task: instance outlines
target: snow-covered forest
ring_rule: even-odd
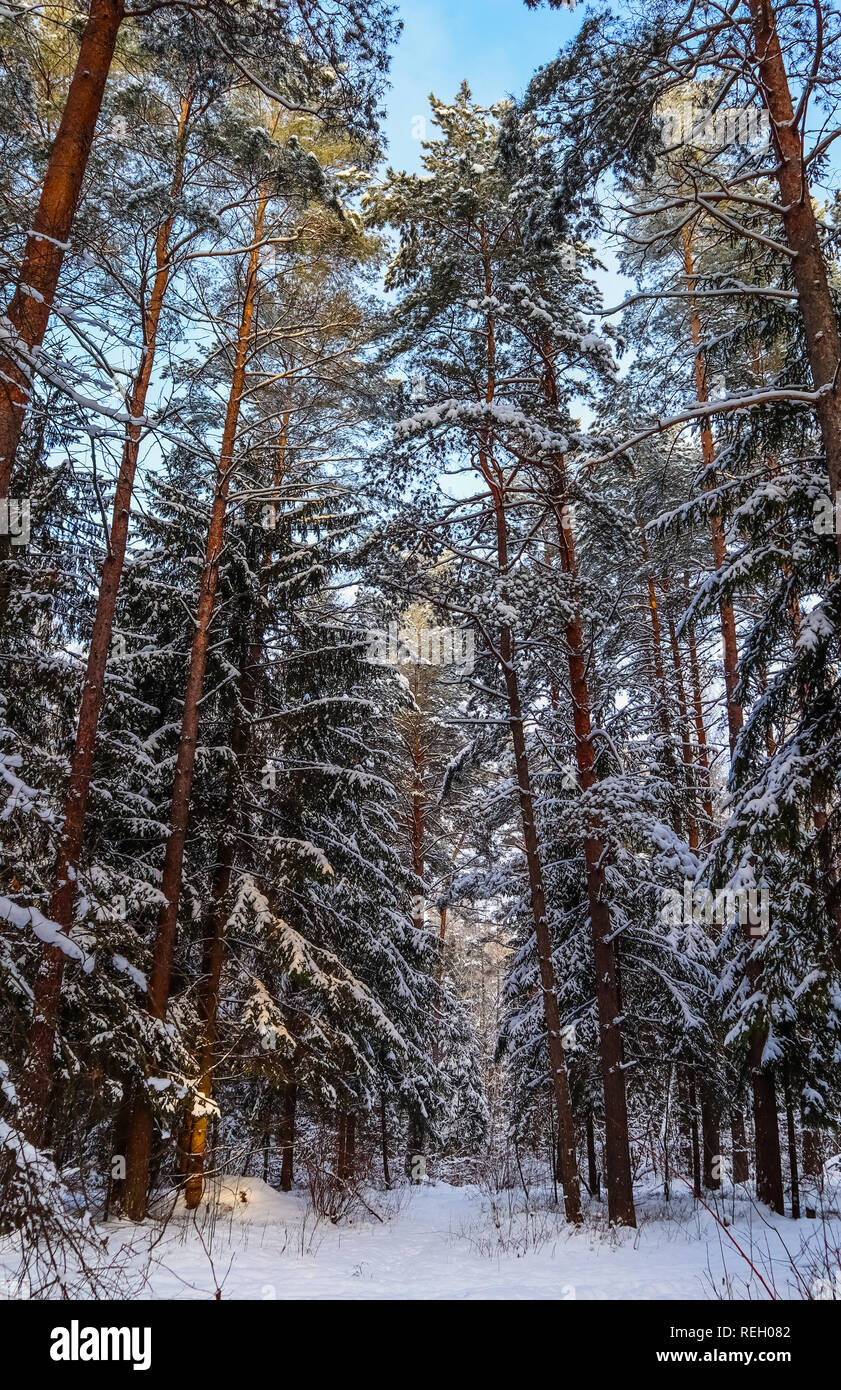
[[[434,92],[418,121],[419,173],[389,161],[385,125],[402,14],[382,0],[5,0],[0,10],[0,1273],[3,1297],[445,1297],[841,1299],[841,162],[841,14],[830,0],[525,1],[556,12],[559,38],[519,93],[482,104],[467,84]],[[525,22],[522,0],[507,0],[511,27]]]

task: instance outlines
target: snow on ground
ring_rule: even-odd
[[[165,1228],[151,1221],[141,1228],[113,1222],[107,1228],[110,1250],[122,1247],[137,1272],[147,1269],[147,1296],[159,1299],[207,1299],[219,1295],[226,1299],[660,1299],[751,1298],[819,1296],[841,1298],[841,1271],[835,1276],[841,1245],[841,1218],[797,1221],[774,1217],[742,1195],[717,1198],[717,1211],[726,1228],[693,1202],[690,1193],[675,1193],[667,1213],[660,1193],[651,1193],[638,1202],[639,1230],[611,1233],[602,1212],[593,1216],[584,1230],[569,1230],[549,1200],[549,1194],[532,1193],[529,1213],[523,1212],[523,1192],[493,1192],[439,1182],[387,1192],[365,1190],[365,1199],[381,1220],[363,1207],[337,1224],[316,1218],[304,1189],[281,1194],[257,1179],[221,1179],[219,1201],[205,1203],[196,1215],[176,1209]],[[756,1275],[728,1237],[734,1238],[758,1268]],[[832,1253],[828,1265],[820,1252],[825,1246]]]

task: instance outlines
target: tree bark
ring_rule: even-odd
[[[30,398],[33,369],[29,362],[42,344],[77,207],[105,87],[124,14],[124,0],[91,0],[89,14],[58,130],[51,152],[38,206],[26,244],[17,288],[6,312],[8,350],[0,355],[0,499],[8,496],[17,447]]]

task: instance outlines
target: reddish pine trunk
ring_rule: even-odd
[[[581,1221],[580,1190],[576,1158],[574,1121],[561,1033],[561,1026],[540,856],[518,677],[514,663],[514,651],[511,629],[503,624],[499,639],[499,655],[508,699],[509,721],[513,745],[524,842],[529,877],[532,914],[535,930],[554,1099],[558,1121],[558,1167],[564,1194],[566,1219],[571,1222]],[[509,570],[507,527],[502,496],[496,484],[491,483],[495,512],[499,569],[503,575]],[[486,461],[482,469],[487,479],[491,476]]]
[[[0,430],[0,499],[8,495],[16,451],[30,395],[31,366],[20,359],[37,355],[47,327],[65,251],[74,220],[101,103],[124,12],[124,0],[91,0],[90,10],[60,124],[52,149],[33,227],[26,244],[18,286],[5,315],[22,351],[19,357],[12,347],[0,356]]]
[[[166,846],[161,886],[165,902],[160,912],[152,949],[152,963],[148,983],[147,1009],[153,1016],[163,1021],[167,1009],[175,944],[183,864],[199,726],[199,711],[225,531],[225,517],[254,313],[259,263],[259,243],[265,210],[265,197],[261,197],[255,224],[246,285],[220,453],[185,694],[170,813],[170,831]],[[125,1206],[129,1218],[142,1221],[145,1213],[154,1122],[147,1096],[139,1095],[133,1114],[127,1154]]]
[[[104,699],[106,671],[121,576],[126,552],[132,495],[141,439],[141,427],[127,426],[114,502],[108,547],[102,571],[79,712],[76,738],[63,810],[63,831],[54,872],[54,885],[48,917],[67,932],[71,926],[77,886],[77,873],[81,856],[98,727]],[[66,956],[55,947],[45,947],[36,979],[22,1099],[26,1138],[37,1147],[42,1139],[50,1092],[54,1046]],[[154,363],[160,319],[171,270],[168,263],[173,217],[160,226],[156,241],[156,273],[143,327],[143,350],[130,397],[130,414],[136,419],[143,415]],[[170,192],[173,201],[181,192],[186,151],[186,133],[192,99],[188,94],[181,105],[176,162]]]
[[[775,151],[778,156],[776,174],[783,210],[782,214],[787,244],[795,254],[792,265],[814,388],[829,387],[816,406],[833,498],[841,491],[841,393],[838,376],[841,359],[841,340],[812,202],[801,136],[794,124],[794,109],[771,0],[748,0],[762,97],[770,117]],[[841,555],[841,535],[835,536]]]
[[[599,1045],[604,1098],[605,1143],[604,1154],[609,1219],[618,1225],[636,1226],[621,1027],[622,1011],[617,955],[613,942],[605,872],[606,845],[592,826],[583,840],[599,1024]],[[587,655],[581,622],[577,614],[566,624],[565,633],[579,785],[584,792],[596,784]],[[575,576],[577,572],[574,537],[567,504],[568,492],[564,460],[558,457],[553,464],[551,486],[561,565],[564,573]],[[544,392],[549,403],[557,408],[559,400],[554,357],[550,346],[542,355],[545,369]]]
[[[592,829],[584,842],[587,887],[593,945],[605,1119],[605,1172],[610,1220],[621,1225],[635,1225],[621,1022],[621,1004],[616,954],[612,938],[610,913],[606,893],[605,864],[606,846]],[[585,792],[596,783],[595,753],[592,741],[591,705],[587,673],[587,657],[581,623],[576,616],[565,626],[579,785]],[[564,573],[576,574],[576,562],[572,529],[564,524],[563,506],[567,492],[563,462],[556,462],[555,499],[560,555]]]
[[[558,1170],[564,1194],[566,1220],[579,1223],[582,1218],[575,1140],[575,1126],[561,1034],[561,1026],[538,840],[518,676],[514,662],[514,646],[510,627],[504,623],[500,629],[499,656],[506,690],[530,889],[531,908],[535,931],[553,1093],[558,1121]],[[501,478],[493,476],[489,455],[484,450],[480,454],[480,467],[493,498],[499,572],[505,576],[509,568],[507,521]],[[488,313],[486,321],[488,371],[485,392],[486,403],[492,402],[495,392],[496,368],[496,340],[494,315]],[[484,291],[490,300],[493,290],[490,259],[486,256],[483,262]]]

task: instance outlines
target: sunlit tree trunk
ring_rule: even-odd
[[[762,100],[768,111],[777,163],[774,173],[779,188],[786,242],[794,255],[791,267],[802,319],[805,340],[815,389],[826,388],[815,408],[822,437],[833,499],[841,492],[841,383],[838,379],[841,362],[841,338],[813,206],[801,134],[795,122],[795,112],[777,28],[773,0],[748,0]],[[841,555],[841,535],[835,537]]]
[[[8,496],[16,452],[31,392],[32,368],[29,362],[43,342],[67,245],[80,198],[81,189],[106,84],[124,14],[124,0],[92,0],[58,131],[52,146],[38,206],[26,244],[17,287],[6,313],[7,349],[0,354],[0,499]]]
[[[142,433],[139,425],[128,425],[124,441],[83,686],[75,742],[63,809],[62,834],[55,867],[49,917],[66,933],[72,923],[99,722],[104,701],[106,668],[110,651],[120,581],[125,560],[133,490]],[[49,1099],[55,1039],[65,963],[64,953],[54,946],[45,946],[35,983],[32,1016],[22,1091],[25,1134],[36,1147],[41,1142]],[[154,363],[161,315],[171,274],[170,243],[174,219],[171,215],[159,226],[155,248],[155,276],[143,324],[143,348],[129,397],[131,415],[135,420],[143,415]],[[193,95],[189,92],[182,101],[177,137],[175,165],[170,190],[172,205],[180,196],[183,184],[188,127]]]
[[[605,873],[606,845],[593,828],[585,835],[584,850],[599,1022],[599,1040],[605,1112],[605,1175],[610,1219],[617,1224],[634,1226],[635,1222],[621,1021],[622,1013],[617,958],[613,941]],[[596,784],[587,651],[580,619],[576,615],[567,623],[565,633],[579,785],[584,792]],[[574,576],[577,566],[573,533],[568,521],[566,474],[563,461],[558,459],[553,469],[553,497],[562,570]]]

